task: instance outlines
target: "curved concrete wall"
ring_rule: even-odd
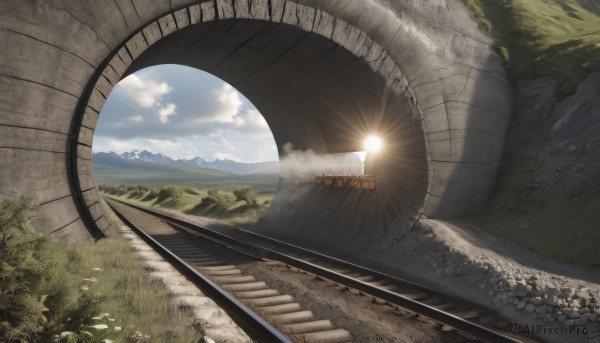
[[[364,134],[375,131],[384,135],[387,142],[385,156],[369,164],[383,179],[375,192],[327,192],[307,184],[282,183],[262,230],[278,235],[311,242],[336,237],[357,244],[387,244],[403,230],[412,226],[423,214],[432,217],[452,217],[481,205],[492,189],[511,109],[510,90],[499,57],[458,0],[426,2],[370,0],[305,1],[265,0],[165,1],[120,0],[109,2],[79,1],[25,2],[14,0],[0,3],[0,36],[5,50],[0,58],[0,131],[0,168],[1,197],[18,193],[31,196],[41,205],[37,219],[39,228],[66,240],[93,239],[111,230],[99,203],[90,159],[94,128],[103,104],[113,86],[126,75],[144,67],[162,63],[176,63],[197,67],[219,76],[244,93],[266,117],[279,147],[290,141],[296,148],[325,153],[358,150],[357,144]]]

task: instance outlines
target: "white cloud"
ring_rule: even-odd
[[[176,109],[176,105],[171,103],[165,106],[161,107],[158,111],[160,123],[164,124],[168,122],[168,117],[176,114],[175,109]]]
[[[135,115],[137,116],[132,116],[128,118],[128,120],[133,122],[138,123],[142,122],[144,118],[140,115]]]
[[[147,77],[142,78],[134,74],[132,74],[119,82],[118,89],[125,95],[142,107],[149,108],[154,106],[159,103],[163,95],[167,94],[173,89],[166,82],[159,83]]]
[[[238,92],[230,85],[226,83],[223,83],[222,87],[213,89],[211,92],[215,97],[218,103],[214,112],[201,119],[201,121],[212,121],[231,124],[238,127],[244,124],[244,120],[239,115],[243,103]]]

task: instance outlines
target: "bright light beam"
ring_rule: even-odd
[[[374,153],[378,151],[382,148],[383,143],[381,139],[377,136],[371,135],[366,138],[363,144],[365,149],[369,152],[373,152]]]

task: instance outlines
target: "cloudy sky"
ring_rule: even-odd
[[[197,69],[175,65],[162,65],[141,70],[122,80],[113,90],[103,108],[94,136],[93,149],[96,153],[112,151],[119,153],[136,149],[141,151],[145,149],[155,153],[162,153],[173,158],[183,158],[187,159],[199,156],[210,160],[226,158],[242,162],[253,162],[278,160],[277,148],[269,127],[259,112],[242,94],[220,79]]]

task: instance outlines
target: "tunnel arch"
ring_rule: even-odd
[[[346,1],[217,0],[213,1],[164,1],[145,4],[141,1],[116,1],[115,6],[92,4],[78,8],[76,2],[62,1],[57,4],[32,5],[37,26],[54,28],[48,34],[29,26],[24,30],[12,27],[22,22],[27,5],[3,4],[17,14],[3,25],[3,34],[22,51],[31,52],[24,42],[33,40],[59,52],[52,64],[59,67],[52,71],[42,62],[42,81],[10,60],[2,61],[11,83],[26,82],[45,86],[75,99],[46,100],[52,105],[65,108],[61,120],[70,123],[68,130],[36,128],[34,135],[45,138],[45,131],[59,134],[52,143],[65,142],[62,160],[66,161],[60,188],[67,195],[57,198],[39,189],[36,199],[43,205],[39,220],[54,227],[44,230],[69,240],[97,237],[112,230],[99,202],[91,165],[91,144],[98,115],[111,89],[123,77],[145,66],[168,62],[193,66],[210,72],[230,83],[257,105],[269,123],[279,147],[290,140],[299,149],[310,148],[321,153],[355,150],[360,130],[372,129],[371,124],[390,131],[397,161],[382,167],[384,179],[393,180],[380,195],[332,195],[297,185],[281,188],[269,214],[265,230],[275,234],[288,235],[272,228],[293,225],[316,228],[296,235],[298,239],[318,233],[313,239],[337,236],[351,224],[357,229],[344,232],[348,242],[386,243],[411,226],[423,215],[434,217],[449,217],[461,214],[481,204],[490,193],[499,161],[510,110],[510,90],[499,58],[460,3],[450,0],[418,8],[398,2],[368,1]],[[63,30],[41,17],[45,9],[72,25]],[[367,212],[346,219],[349,209],[365,207],[364,201],[374,202]],[[52,209],[57,209],[75,219],[69,222],[56,223]],[[62,31],[66,30],[72,47],[56,41]],[[65,60],[76,61],[75,79],[67,73],[71,67]],[[381,228],[373,235],[365,232],[364,227]],[[89,40],[76,36],[75,29],[80,29]],[[44,164],[25,158],[33,168]],[[32,67],[35,57],[20,64]],[[430,22],[426,18],[430,13],[440,22]],[[299,200],[289,197],[299,192],[304,195]],[[7,114],[18,106],[9,102]],[[357,132],[349,128],[354,122],[360,127]],[[107,16],[115,20],[110,23],[101,22]],[[17,133],[27,138],[25,128]],[[266,50],[273,59],[263,58]],[[14,176],[20,167],[11,167]],[[9,147],[13,153],[20,147]]]

